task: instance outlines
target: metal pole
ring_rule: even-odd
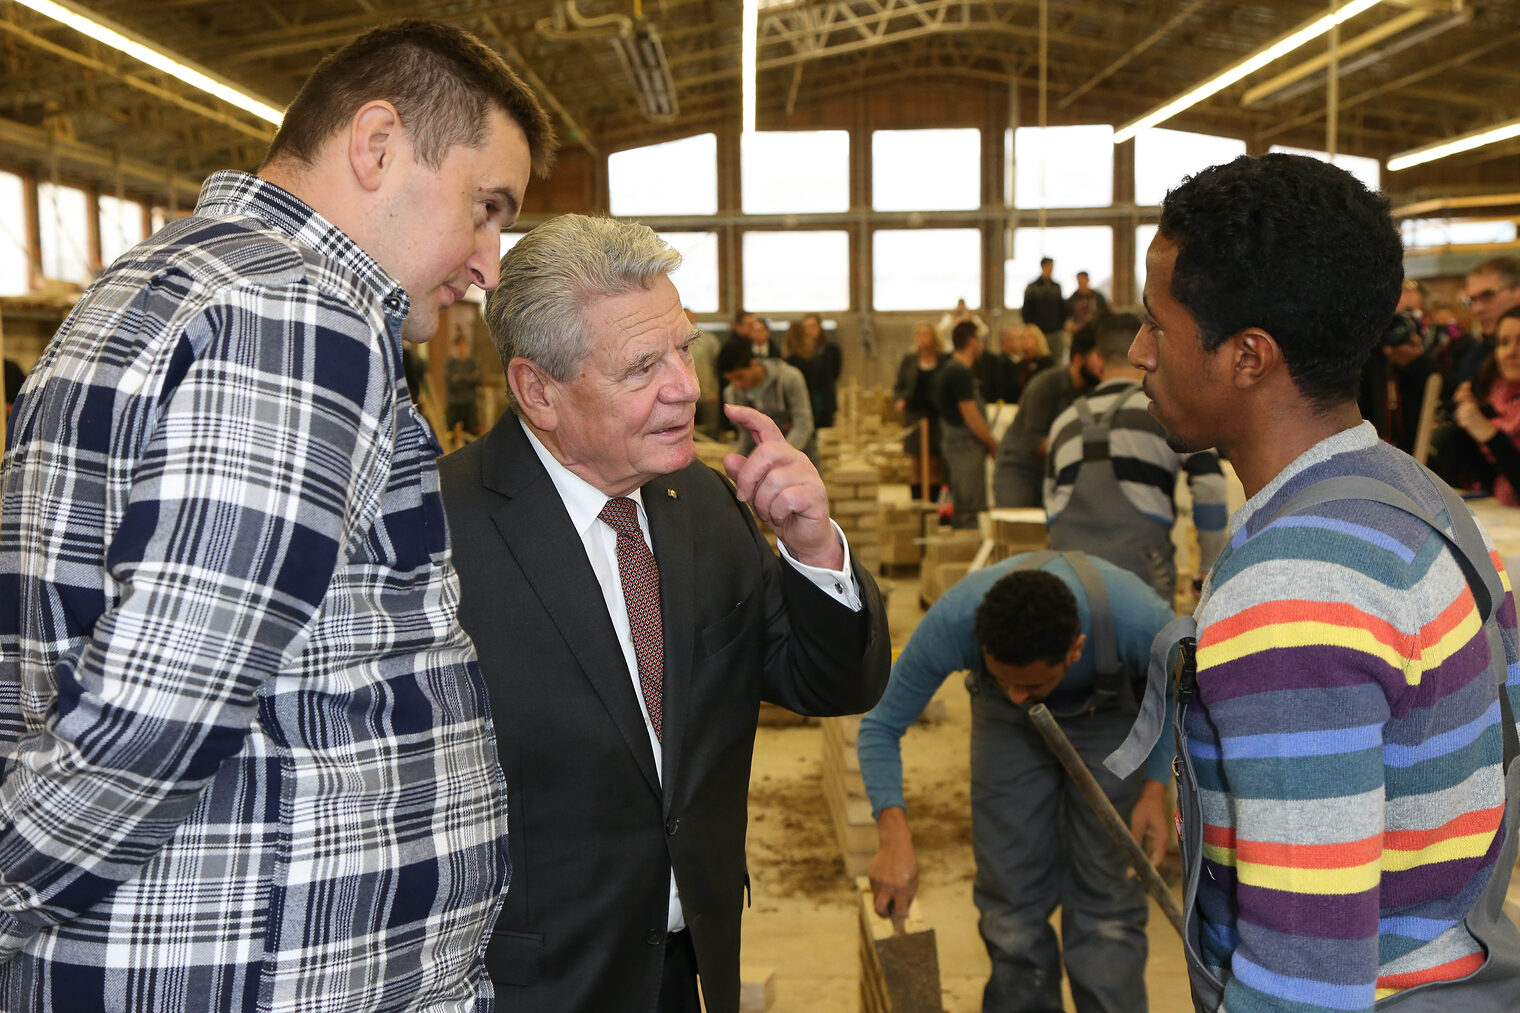
[[[1027,712],[1035,726],[1099,818],[1105,829],[1126,854],[1148,892],[1160,907],[1179,935],[1183,937],[1183,912],[1178,902],[1131,833],[1127,824],[1117,811],[1044,704],[1037,703],[1027,708]]]

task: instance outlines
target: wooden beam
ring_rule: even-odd
[[[52,152],[61,159],[115,172],[119,170],[123,177],[140,181],[156,193],[188,193],[192,200],[200,193],[201,180],[166,172],[162,166],[131,157],[119,156],[116,152],[79,142],[53,137],[46,130],[22,124],[0,117],[0,144],[11,149],[8,153],[29,152],[33,157],[46,160]]]

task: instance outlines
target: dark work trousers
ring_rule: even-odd
[[[684,930],[667,936],[665,944],[663,966],[657,1013],[700,1013],[701,1008],[698,996],[696,958],[689,931]]]
[[[942,430],[942,450],[954,509],[952,525],[955,529],[974,529],[978,527],[978,514],[987,508],[985,464],[987,456],[986,448],[966,427],[946,424]]]
[[[974,899],[980,913],[979,928],[993,965],[983,998],[983,1013],[1061,1013],[1060,971],[1064,963],[1078,1013],[1146,1013],[1144,972],[1149,947],[1145,930],[1148,908],[1143,887],[1127,875],[1128,862],[1022,710],[1010,702],[990,679],[973,677],[971,755],[973,838],[975,861]],[[1102,760],[1125,739],[1134,716],[1115,708],[1058,722],[1121,815],[1128,820],[1143,784],[1140,772],[1122,783],[1105,769]],[[1062,952],[1048,918],[1060,907]]]

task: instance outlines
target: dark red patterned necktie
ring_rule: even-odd
[[[616,532],[616,555],[638,670],[639,680],[650,721],[657,738],[662,740],[662,676],[663,672],[659,574],[657,565],[638,525],[634,500],[624,497],[609,499],[598,516]]]

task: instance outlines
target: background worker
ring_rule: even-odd
[[[1023,554],[973,572],[945,593],[927,612],[894,665],[883,699],[861,719],[857,748],[881,843],[869,869],[877,914],[905,913],[917,889],[917,866],[904,798],[900,740],[950,673],[969,670],[966,685],[971,694],[971,799],[978,925],[993,967],[982,999],[985,1013],[1060,1010],[1061,967],[1065,967],[1079,1013],[1144,1012],[1147,901],[1140,883],[1127,875],[1128,862],[1023,710],[1044,700],[1107,795],[1158,864],[1173,830],[1163,804],[1172,750],[1169,742],[1158,743],[1142,773],[1120,781],[1101,762],[1127,736],[1147,669],[1151,641],[1174,613],[1139,577],[1102,560],[1078,552]],[[1061,908],[1061,948],[1048,919]]]

